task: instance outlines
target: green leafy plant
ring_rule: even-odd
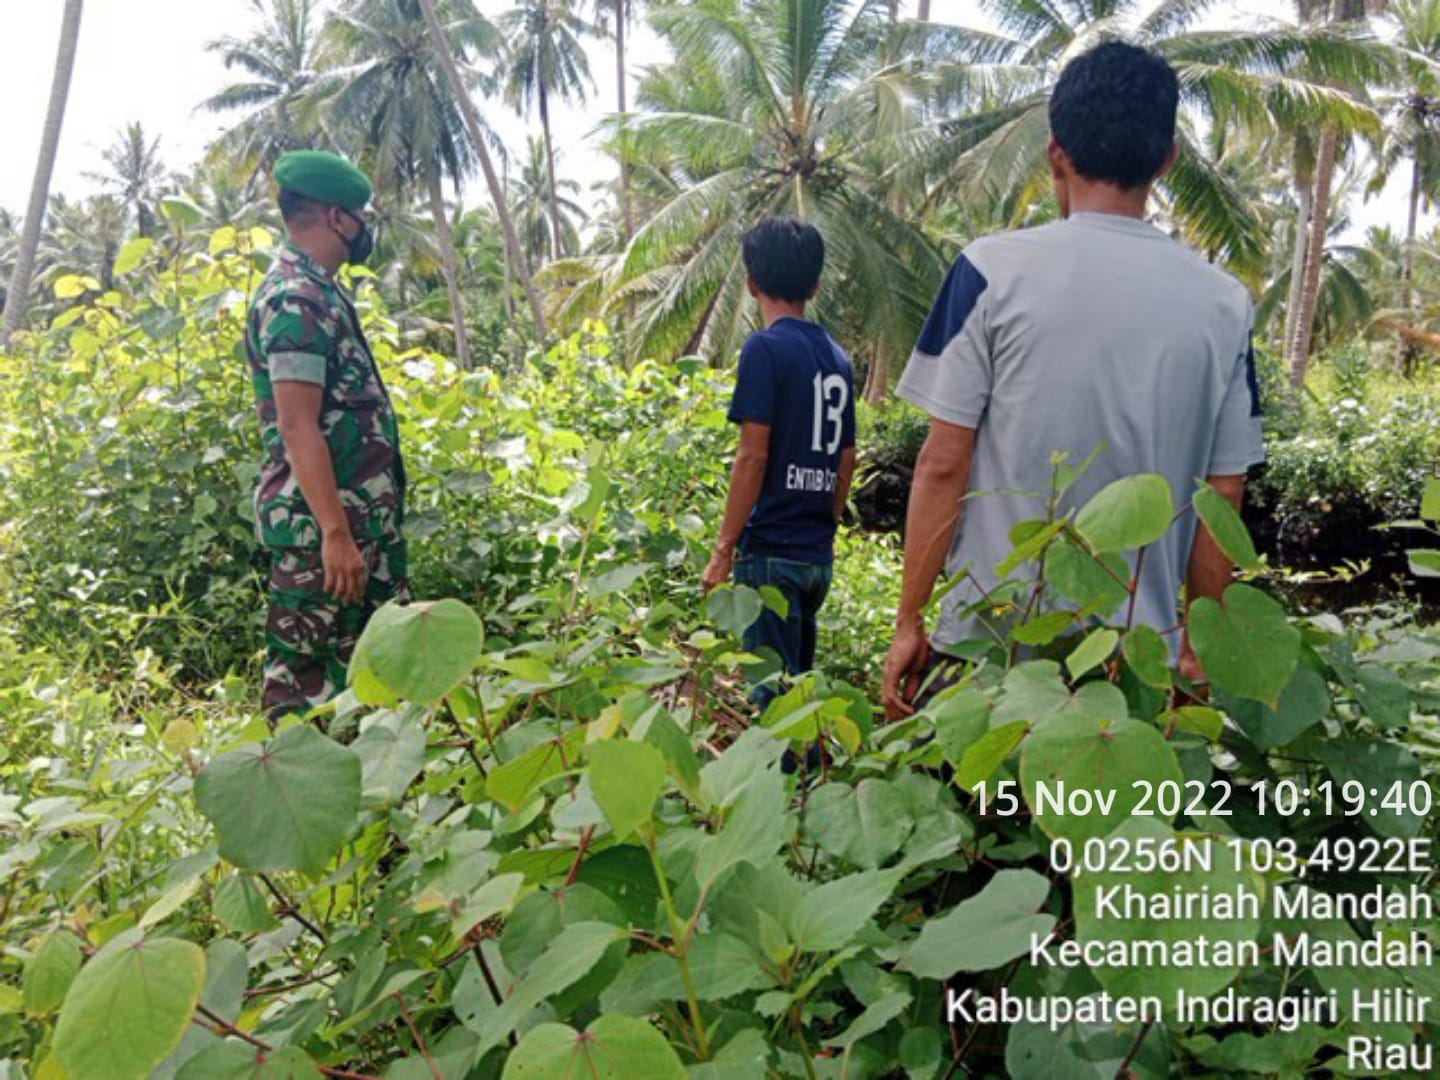
[[[1080,873],[1056,860],[1064,845],[1121,838],[1201,853],[1434,834],[1428,810],[1440,698],[1440,639],[1392,615],[1292,617],[1264,591],[1264,564],[1234,512],[1205,488],[1183,506],[1159,476],[1123,480],[1072,513],[1050,510],[1017,530],[1002,585],[985,600],[999,636],[974,645],[957,682],[903,723],[877,724],[872,679],[887,633],[898,553],[845,536],[825,632],[835,664],[792,679],[758,717],[746,703],[744,630],[775,597],[735,587],[701,599],[697,576],[724,482],[724,381],[697,364],[614,364],[601,326],[507,370],[456,371],[428,354],[403,352],[373,303],[367,323],[405,409],[413,494],[417,603],[380,612],[357,648],[349,691],[311,717],[274,733],[249,710],[245,682],[224,670],[246,651],[247,615],[214,668],[157,614],[128,622],[149,603],[149,570],[77,597],[37,545],[129,544],[127,500],[152,482],[115,475],[71,541],[35,515],[5,536],[4,558],[34,575],[4,594],[19,616],[0,631],[0,1059],[27,1077],[328,1077],[775,1076],[1115,1075],[1301,1073],[1333,1069],[1349,1037],[1398,1037],[1393,1027],[1354,1017],[1285,1034],[1266,1024],[982,1024],[947,1018],[947,990],[1080,1001],[1141,988],[1285,996],[1354,984],[1432,990],[1428,972],[1221,963],[1187,968],[1035,963],[1033,941],[1259,941],[1277,921],[1098,917],[1106,872]],[[52,357],[93,322],[105,330],[84,374],[28,366],[1,390],[7,410],[58,409],[33,432],[7,422],[2,461],[23,492],[40,493],[50,436],[65,479],[47,497],[79,518],[82,485],[122,467],[147,477],[129,444],[90,451],[69,411],[97,370],[139,387],[156,356],[135,325],[171,272],[195,290],[181,334],[234,334],[223,293],[259,252],[221,252],[171,267],[150,251],[134,257],[137,299],[81,304],[76,318],[26,347]],[[1214,684],[1210,702],[1195,702],[1172,664],[1173,633],[1133,624],[1130,600],[1141,552],[1194,512],[1244,572],[1219,601],[1197,603],[1193,642]],[[1317,863],[1304,873],[1223,870],[1206,877],[1192,866],[1127,879],[1146,898],[1208,883],[1251,895],[1354,890],[1353,878]],[[1307,797],[1305,817],[1259,811],[1281,786],[1313,791],[1326,782],[1405,791],[1361,816]],[[243,394],[224,380],[200,380],[188,418],[211,414],[242,450]],[[255,604],[251,569],[192,563],[192,606],[215,594]],[[1131,782],[1199,784],[1205,798],[1140,810]],[[1061,782],[1103,801],[1060,815],[1039,793]],[[224,470],[197,480],[196,496],[223,491],[235,513],[245,485]],[[1331,918],[1310,929],[1329,940],[1356,940],[1373,927]],[[78,663],[58,642],[83,641],[101,639]],[[1230,785],[1229,817],[1215,817],[1218,781]],[[103,395],[92,416],[130,424]],[[157,405],[131,392],[137,424]],[[1057,487],[1082,467],[1056,460]]]

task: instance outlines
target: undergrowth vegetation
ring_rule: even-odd
[[[1146,894],[1208,883],[1253,896],[1353,889],[1343,867],[1295,862],[1326,841],[1429,837],[1440,635],[1400,620],[1289,616],[1264,590],[1265,567],[1229,505],[1206,489],[1187,507],[1154,475],[1112,484],[1075,515],[1052,514],[1016,530],[1008,581],[986,599],[1010,628],[976,647],[964,679],[911,719],[881,726],[871,705],[899,585],[894,541],[847,531],[822,629],[823,671],[796,680],[756,719],[746,713],[740,635],[774,597],[725,587],[703,602],[697,581],[725,482],[727,377],[698,363],[621,363],[601,325],[509,368],[462,371],[403,340],[362,279],[367,330],[399,404],[410,474],[418,604],[383,609],[361,640],[348,692],[313,718],[272,733],[253,711],[260,591],[247,511],[257,452],[239,337],[243,305],[273,238],[221,229],[200,254],[141,243],[127,247],[115,292],[72,278],[56,287],[74,305],[5,359],[0,388],[0,709],[0,1075],[9,1080],[276,1077],[807,1077],[1077,1076],[1284,1075],[1331,1068],[1351,1036],[1430,1042],[1431,1032],[1349,1016],[1283,1031],[1268,1023],[946,1023],[946,993],[1043,995],[1080,1003],[1104,992],[1298,994],[1356,986],[1440,992],[1429,968],[1220,963],[1200,968],[1034,964],[1030,936],[1137,942],[1161,932],[1148,917],[1099,923],[1096,896],[1108,879],[1056,867],[1051,845],[1121,836],[1217,857],[1215,872],[1161,866],[1131,879]],[[1201,516],[1242,571],[1221,602],[1200,601],[1191,631],[1216,688],[1208,704],[1189,698],[1162,633],[1128,622],[1130,562],[1174,526],[1177,512]],[[1266,917],[1170,922],[1171,938],[1259,942],[1304,930],[1326,943],[1431,932],[1430,926],[1311,919],[1301,928]],[[1261,812],[1264,794],[1325,784],[1379,790],[1362,813],[1307,797],[1305,817]],[[1035,797],[1042,782],[1117,793],[1108,808],[1058,816]],[[1140,806],[1135,783],[1183,788],[1183,803]],[[1056,462],[1057,490],[1074,480],[1074,465]]]

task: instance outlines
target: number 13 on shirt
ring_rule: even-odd
[[[848,395],[848,388],[845,378],[838,374],[823,375],[817,372],[813,381],[814,395],[812,445],[813,451],[833,454],[838,448],[843,434],[843,417]]]

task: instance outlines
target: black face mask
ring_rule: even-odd
[[[336,231],[346,243],[347,251],[347,262],[353,265],[364,264],[373,252],[374,246],[374,234],[368,222],[363,221],[347,211],[342,211],[346,216],[359,223],[361,227],[359,232],[352,238],[345,237],[343,233]]]

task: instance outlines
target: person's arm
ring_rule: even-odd
[[[1239,511],[1242,502],[1247,470],[1265,459],[1262,420],[1262,409],[1253,346],[1253,311],[1248,294],[1243,294],[1237,304],[1237,351],[1227,387],[1218,415],[1213,451],[1206,470],[1208,483]],[[1198,523],[1187,569],[1185,627],[1182,637],[1179,666],[1180,674],[1195,683],[1207,681],[1203,666],[1192,649],[1188,629],[1190,605],[1202,595],[1219,601],[1232,578],[1232,565],[1202,522]]]
[[[882,695],[888,719],[894,720],[914,713],[912,702],[920,684],[929,651],[923,614],[945,562],[966,494],[975,441],[975,430],[932,418],[929,433],[917,460],[909,498],[905,532],[902,591],[894,638],[885,663]]]
[[[342,604],[358,604],[364,597],[367,574],[365,562],[354,540],[335,479],[333,462],[319,422],[324,386],[302,381],[282,380],[272,382],[277,412],[278,428],[290,466],[306,502],[321,529],[324,590]]]
[[[704,572],[702,583],[706,593],[730,579],[737,543],[762,490],[768,463],[771,425],[747,420],[741,426],[740,444],[733,463],[725,513],[711,559]]]
[[[276,298],[262,313],[257,333],[272,385],[277,414],[277,425],[290,465],[305,501],[320,528],[324,590],[342,604],[359,603],[364,597],[367,569],[351,532],[341,499],[330,453],[320,423],[329,357],[333,353],[332,320],[322,303],[297,291]]]
[[[856,448],[852,445],[841,451],[836,488],[834,494],[833,511],[835,520],[838,524],[843,518],[847,504],[856,466],[857,455]]]
[[[1188,631],[1189,609],[1199,597],[1207,597],[1218,601],[1231,581],[1233,566],[1204,523],[1199,522],[1186,575],[1186,617],[1180,656],[1180,673],[1188,679],[1197,683],[1206,681],[1203,665],[1192,649]],[[1242,475],[1209,476],[1206,481],[1239,512],[1241,505],[1246,477]]]

